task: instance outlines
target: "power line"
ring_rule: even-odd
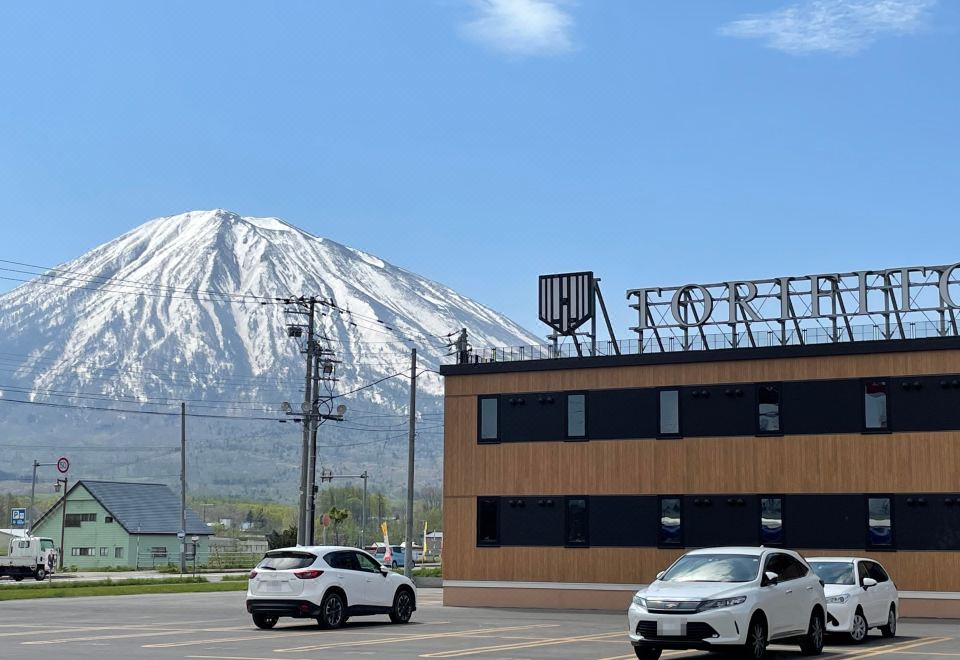
[[[5,397],[0,399],[0,403],[11,403],[69,409],[75,409],[110,412],[125,414],[138,414],[168,417],[172,416],[179,417],[181,413],[175,412],[151,411],[143,410],[123,409],[95,406],[85,406],[66,404],[10,399]],[[187,417],[200,418],[223,419],[242,421],[266,421],[277,422],[280,418],[274,417],[240,416],[218,415],[203,413],[187,413]]]

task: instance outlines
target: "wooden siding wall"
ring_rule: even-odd
[[[444,481],[444,574],[446,579],[616,583],[635,584],[647,582],[682,551],[652,548],[476,548],[476,496],[483,495],[593,494],[960,492],[960,432],[913,433],[619,440],[598,440],[580,443],[558,441],[477,445],[476,395],[489,394],[844,378],[886,377],[960,372],[960,350],[869,355],[798,358],[492,374],[446,377]],[[960,552],[870,552],[852,548],[856,553],[879,558],[894,575],[901,589],[960,591]]]

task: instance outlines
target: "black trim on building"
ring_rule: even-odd
[[[879,354],[942,350],[960,350],[960,337],[938,337],[933,338],[885,340],[750,348],[724,349],[586,357],[447,365],[441,365],[440,370],[442,376],[474,375],[500,373],[548,371],[574,369],[721,362],[748,360]]]

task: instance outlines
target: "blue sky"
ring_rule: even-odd
[[[469,294],[536,330],[536,277],[539,273],[591,269],[601,276],[621,337],[634,319],[623,296],[626,288],[902,265],[951,263],[960,260],[960,3],[944,0],[796,0],[645,2],[630,0],[371,0],[346,2],[5,2],[0,20],[0,257],[49,266],[68,259],[153,217],[202,208],[227,208],[246,215],[276,215],[316,234],[356,246]]]

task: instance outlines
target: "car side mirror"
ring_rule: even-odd
[[[766,571],[764,574],[761,586],[772,586],[777,585],[779,580],[779,576],[777,573],[770,571]]]
[[[875,579],[869,577],[865,577],[862,581],[862,585],[865,590],[878,584]]]
[[[663,579],[661,578],[665,575],[665,571],[661,571],[657,573],[656,578],[658,580]]]
[[[380,573],[385,577],[387,576],[390,571],[386,566],[382,565],[379,568]]]

